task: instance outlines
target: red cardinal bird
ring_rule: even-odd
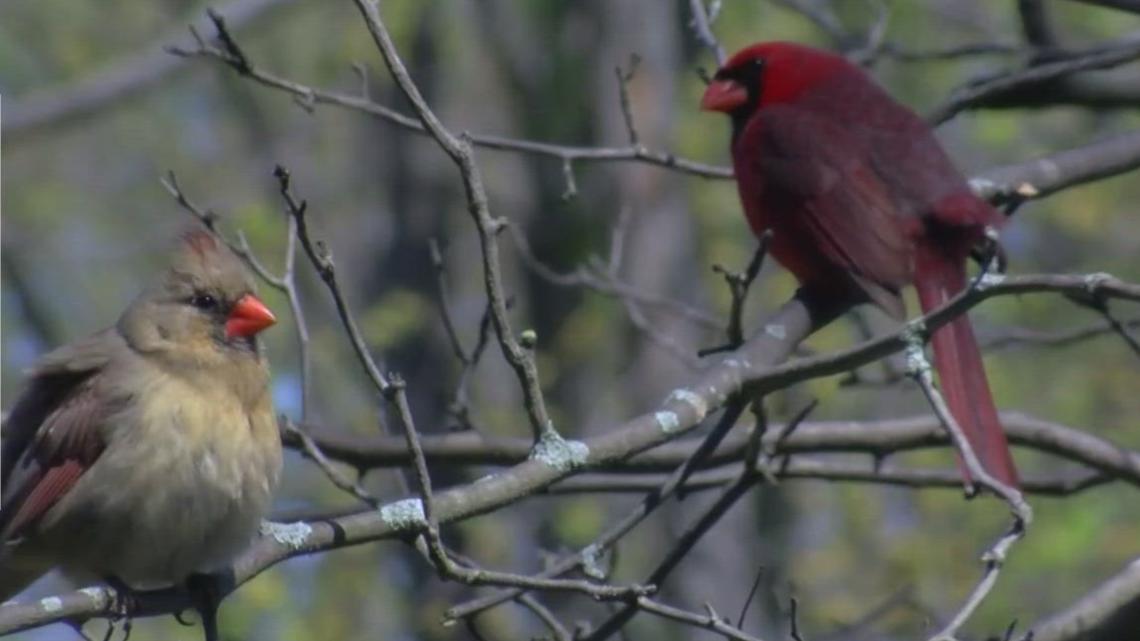
[[[797,277],[807,295],[836,309],[870,301],[901,321],[905,311],[900,289],[913,282],[924,312],[940,306],[966,287],[966,260],[1005,218],[989,204],[974,196],[921,117],[893,99],[860,69],[839,56],[792,42],[759,43],[737,53],[719,69],[703,96],[701,109],[724,112],[732,118],[732,156],[739,192],[749,224],[757,235],[771,231],[770,254]],[[933,333],[934,360],[947,403],[985,469],[1005,484],[1017,485],[1017,475],[984,372],[981,356],[968,317],[962,316]]]

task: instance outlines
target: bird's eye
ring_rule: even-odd
[[[217,306],[217,300],[212,295],[206,294],[196,294],[190,298],[190,304],[199,309],[204,310],[214,310]]]

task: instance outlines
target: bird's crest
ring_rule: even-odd
[[[195,229],[182,234],[182,240],[183,246],[194,253],[203,258],[218,251],[219,245],[217,238],[213,233],[203,229]]]

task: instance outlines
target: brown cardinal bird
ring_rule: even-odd
[[[107,579],[136,589],[168,585],[224,566],[249,544],[270,504],[281,466],[280,443],[268,385],[268,369],[255,336],[276,321],[272,312],[254,295],[252,280],[237,257],[209,232],[187,233],[166,272],[130,304],[114,327],[51,352],[36,364],[27,387],[8,413],[0,461],[0,601],[8,598],[54,566],[79,580]]]
[[[857,66],[834,54],[793,43],[758,43],[737,53],[718,70],[704,94],[701,108],[726,113],[732,120],[732,157],[739,192],[750,227],[758,235],[771,232],[770,254],[797,277],[806,295],[837,310],[870,301],[900,320],[905,312],[900,289],[913,282],[924,312],[939,306],[966,288],[966,260],[1005,219],[994,207],[974,196],[921,117],[894,100]],[[962,316],[933,333],[934,362],[948,405],[987,472],[1006,484],[1017,485],[1017,475],[992,399],[969,318]]]

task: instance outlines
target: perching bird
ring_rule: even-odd
[[[900,320],[905,312],[900,289],[913,282],[924,312],[940,306],[966,287],[966,260],[1005,219],[998,211],[976,196],[945,154],[927,124],[912,111],[894,100],[860,69],[837,55],[791,42],[758,43],[737,53],[719,69],[703,95],[701,108],[726,113],[732,120],[732,157],[739,193],[750,227],[758,235],[771,231],[770,254],[797,277],[805,293],[838,309],[869,301]],[[967,316],[961,316],[932,334],[935,367],[950,410],[986,471],[1007,485],[1017,485],[1017,475],[984,372],[980,353]]]
[[[256,335],[276,321],[272,313],[254,294],[252,280],[239,259],[212,234],[197,230],[185,236],[168,269],[129,305],[114,327],[50,352],[34,367],[26,388],[9,411],[0,458],[0,601],[8,598],[55,566],[78,580],[107,579],[138,589],[179,583],[193,574],[218,570],[249,545],[267,511],[279,477],[282,453],[268,385],[269,375]]]

